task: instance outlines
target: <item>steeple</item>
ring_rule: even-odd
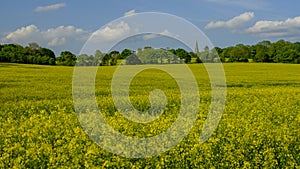
[[[195,54],[199,53],[198,42],[196,39],[196,44],[194,53],[197,53]]]

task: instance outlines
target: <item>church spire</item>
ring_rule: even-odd
[[[197,53],[195,54],[199,53],[198,42],[196,39],[196,44],[194,53]]]

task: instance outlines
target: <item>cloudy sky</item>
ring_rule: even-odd
[[[111,25],[105,25],[112,21],[124,16],[130,17],[142,12],[160,12],[167,13],[181,17],[185,19],[193,24],[203,31],[215,46],[225,47],[239,43],[249,44],[253,44],[263,40],[275,41],[282,39],[292,41],[300,41],[300,1],[296,0],[187,0],[132,0],[128,1],[120,0],[98,0],[82,1],[52,0],[31,0],[27,1],[15,0],[1,1],[0,12],[0,43],[15,43],[26,45],[31,42],[36,42],[42,46],[54,50],[56,54],[64,50],[69,50],[77,54],[85,43],[94,32],[101,37],[103,42],[113,40],[129,34],[137,31],[136,28],[124,21],[116,22]],[[162,28],[161,34],[165,35],[176,36],[170,29]],[[151,33],[148,38],[152,36]]]

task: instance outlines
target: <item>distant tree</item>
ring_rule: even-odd
[[[111,55],[109,54],[105,54],[103,58],[102,59],[101,66],[109,66],[110,58],[111,60]]]
[[[29,43],[28,46],[31,50],[39,50],[40,46],[35,42],[31,42],[33,43]]]
[[[26,59],[23,54],[23,52],[24,48],[20,45],[14,44],[3,44],[5,45],[1,45],[0,57],[0,61],[5,62],[22,63],[25,61],[26,61]]]
[[[148,46],[144,47],[144,50],[142,50],[140,49],[137,54],[137,56],[142,63],[145,64],[154,64],[158,63],[158,59],[156,54],[155,53],[155,49],[151,48],[153,47]]]
[[[104,56],[104,55],[100,50],[96,50],[94,56],[94,64],[93,65],[97,66],[101,65],[102,59]]]
[[[132,53],[133,55],[133,51],[128,49],[124,49],[121,53],[119,57],[119,59],[124,59],[131,55]]]
[[[196,63],[203,63],[200,57],[197,57],[196,59]]]
[[[267,47],[265,45],[257,44],[255,47],[256,55],[255,53],[254,60],[257,62],[267,62],[269,61],[269,57],[267,53]]]
[[[126,57],[126,64],[129,65],[137,65],[142,63],[140,59],[139,59],[137,55],[133,54],[129,55],[131,56]]]
[[[174,49],[169,49],[168,51],[175,55],[176,55],[176,50]]]
[[[45,48],[39,47],[38,52],[37,51],[38,55],[39,55],[43,57],[43,59],[42,64],[45,64],[54,65],[55,63],[56,58],[54,52],[52,50]]]
[[[76,65],[81,66],[88,66],[90,61],[89,60],[89,56],[86,54],[81,54],[78,56],[77,57],[76,63],[77,61]]]
[[[57,59],[59,64],[69,66],[74,66],[76,62],[76,55],[75,55],[69,51],[63,51],[62,53],[61,51],[60,57]]]
[[[154,49],[150,46],[145,46],[144,49],[145,50],[150,49]]]
[[[249,47],[242,44],[237,44],[235,50],[236,48],[235,53],[236,51],[235,61],[240,62],[248,62],[248,60],[250,56],[250,52]]]
[[[265,40],[260,42],[256,45],[261,45],[267,47],[265,48],[269,48],[270,47],[272,43],[269,41]]]
[[[117,61],[120,55],[119,51],[113,50],[115,51],[111,51],[109,54],[109,59],[110,57],[109,61],[109,64],[112,66],[117,64]]]
[[[214,50],[219,54],[221,54],[223,51],[223,49],[219,47],[214,47]]]
[[[212,48],[214,49],[211,49],[210,53],[210,57],[211,57],[213,62],[220,62],[219,53],[216,51],[221,50],[223,49],[216,47]]]
[[[36,42],[29,43],[26,47],[16,44],[0,44],[0,62],[26,63],[29,64],[48,64],[52,65],[56,64],[67,65],[71,66],[75,64],[77,59],[77,65],[86,65],[90,66],[105,65],[116,65],[118,59],[123,59],[133,55],[134,53],[137,58],[135,62],[130,62],[128,63],[143,64],[160,64],[169,63],[167,64],[176,63],[190,63],[192,58],[196,58],[196,62],[200,63],[202,62],[219,62],[218,55],[222,62],[245,62],[249,61],[262,62],[289,63],[300,63],[300,42],[293,43],[285,40],[279,40],[276,42],[272,42],[265,40],[253,45],[238,44],[234,46],[230,46],[225,48],[215,47],[210,50],[208,46],[205,46],[204,50],[196,54],[192,52],[188,52],[181,48],[175,49],[165,48],[156,49],[146,45],[144,48],[139,48],[137,52],[128,49],[124,49],[121,53],[118,51],[112,51],[109,53],[102,53],[101,51],[97,50],[94,55],[80,55],[77,57],[69,51],[64,51],[60,53],[60,56],[56,58],[54,52],[50,49],[41,47]]]
[[[49,65],[55,65],[56,64],[55,59],[56,58],[50,58],[48,61]]]
[[[111,57],[110,64],[111,66],[116,65],[117,65],[118,56],[120,55],[112,54]]]
[[[190,63],[191,61],[191,55],[185,50],[181,48],[179,48],[175,50],[176,56],[178,56],[182,61],[183,59],[185,63]]]

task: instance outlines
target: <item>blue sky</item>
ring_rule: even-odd
[[[141,12],[158,12],[169,13],[183,18],[195,25],[204,32],[215,46],[225,47],[240,43],[249,44],[253,44],[263,40],[275,41],[282,39],[293,41],[300,41],[300,1],[296,0],[289,0],[285,1],[279,0],[165,0],[161,1],[155,0],[101,0],[77,1],[57,0],[33,0],[29,1],[13,0],[1,2],[0,11],[0,17],[1,21],[0,30],[0,43],[15,43],[26,45],[30,42],[36,42],[42,46],[54,50],[56,54],[64,50],[69,50],[78,54],[81,48],[91,34],[108,23],[127,14],[135,15]],[[105,30],[113,31],[113,34],[119,35],[133,29],[125,23],[116,28],[105,29],[100,33],[107,33]],[[172,35],[172,32],[167,29],[160,31]]]

